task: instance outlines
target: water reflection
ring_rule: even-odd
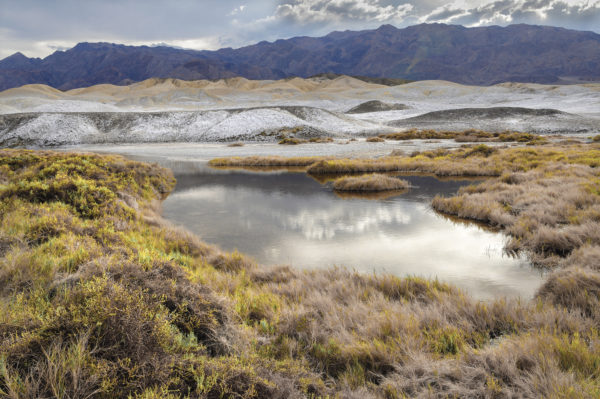
[[[431,210],[429,204],[434,194],[450,195],[469,181],[442,181],[426,176],[404,176],[415,187],[401,195],[385,199],[343,198],[336,196],[328,183],[323,185],[302,173],[269,172],[265,173],[209,169],[196,162],[193,167],[189,165],[169,165],[177,172],[178,186],[162,206],[165,217],[192,230],[208,242],[216,244],[226,250],[238,249],[264,264],[289,264],[303,268],[321,268],[340,265],[364,272],[387,272],[399,275],[418,275],[447,281],[466,289],[478,298],[490,298],[504,295],[530,297],[541,283],[540,272],[530,267],[525,260],[512,258],[503,254],[504,236],[468,223],[455,223]]]

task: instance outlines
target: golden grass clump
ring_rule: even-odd
[[[380,174],[366,174],[368,175],[356,176],[349,176],[336,179],[333,185],[334,190],[341,191],[368,192],[372,192],[398,190],[405,190],[411,187],[408,181],[398,178]]]
[[[329,143],[334,142],[334,139],[331,137],[312,137],[314,138],[310,138],[309,141],[311,143]]]
[[[338,268],[302,271],[287,267],[260,267],[242,254],[224,254],[191,234],[169,225],[155,213],[155,205],[175,184],[169,172],[157,166],[127,161],[120,157],[62,153],[4,150],[0,152],[0,343],[0,396],[11,398],[50,397],[89,398],[302,398],[351,397],[382,398],[423,397],[599,397],[600,338],[598,334],[598,272],[590,271],[599,247],[586,243],[568,256],[582,265],[551,276],[534,301],[516,300],[476,301],[443,282],[415,277],[400,278],[388,275],[365,275]],[[563,175],[587,178],[590,167],[579,164],[566,171],[544,169],[540,177],[521,172],[495,180],[500,187]],[[586,218],[596,218],[590,197],[573,197],[573,210],[563,214],[577,227],[580,240],[587,242]],[[589,195],[598,195],[597,181],[578,180]],[[585,159],[585,155],[572,152],[557,157]],[[492,158],[503,154],[504,149],[487,156],[477,153],[470,157]],[[460,194],[478,193],[478,185]],[[509,196],[497,198],[517,205]],[[546,183],[560,187],[554,179]]]
[[[294,145],[303,144],[308,142],[307,140],[291,137],[283,137],[278,143],[278,144],[283,145]]]
[[[241,142],[234,142],[227,145],[229,147],[241,147],[245,145],[245,143]]]
[[[368,137],[366,140],[366,142],[385,142],[385,139],[381,137],[375,136],[371,137]]]

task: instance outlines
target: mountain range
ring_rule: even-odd
[[[400,29],[387,24],[373,30],[333,32],[323,37],[299,37],[271,42],[265,41],[238,49],[226,48],[215,51],[198,51],[165,47],[131,46],[107,43],[80,43],[67,51],[57,51],[45,58],[29,58],[18,52],[0,61],[0,90],[35,83],[45,84],[63,90],[105,83],[124,85],[154,77],[189,80],[206,79],[218,79],[240,76],[250,79],[279,79],[294,76],[305,77],[325,73],[359,75],[367,77],[421,80],[441,79],[463,84],[490,85],[502,82],[561,83],[600,81],[600,34],[546,26],[519,25],[466,28],[458,25],[422,24]]]

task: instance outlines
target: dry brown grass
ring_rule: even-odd
[[[314,137],[307,140],[308,139],[303,139],[291,137],[283,137],[278,143],[278,144],[285,145],[294,145],[310,143],[329,143],[334,142],[333,138],[329,137]]]
[[[370,192],[397,190],[405,190],[410,188],[410,183],[405,180],[381,174],[366,174],[368,175],[343,177],[336,180],[333,185],[334,190],[341,191]]]
[[[452,131],[422,130],[412,129],[406,131],[388,134],[379,135],[379,137],[391,140],[410,140],[419,139],[423,140],[440,139],[451,139],[457,142],[510,142],[533,143],[540,144],[548,141],[541,136],[528,133],[504,131],[506,132],[489,132],[473,129],[462,131]]]
[[[278,142],[278,144],[283,145],[294,145],[303,144],[308,142],[308,140],[296,138],[293,138],[285,137]]]
[[[598,272],[588,269],[600,247],[587,244],[573,251],[569,257],[583,265],[551,276],[534,301],[500,299],[488,302],[475,301],[456,288],[435,280],[359,274],[341,268],[302,271],[287,267],[260,267],[240,253],[225,254],[161,220],[149,204],[163,196],[173,185],[166,171],[112,157],[84,157],[61,154],[4,151],[0,156],[0,169],[9,184],[0,188],[0,279],[0,396],[12,398],[44,397],[99,398],[121,397],[156,398],[289,398],[346,397],[350,398],[457,397],[563,397],[596,398],[600,393],[600,338],[598,334]],[[90,209],[82,207],[77,196],[92,194],[79,185],[81,191],[71,197],[57,194],[51,183],[58,177],[59,181],[69,178],[105,192]],[[514,185],[529,181],[528,173],[507,177],[499,184]],[[585,168],[577,166],[565,175],[587,177]],[[583,188],[595,194],[596,187],[588,181]],[[116,194],[123,189],[131,198]]]
[[[436,210],[463,218],[477,220],[503,229],[511,238],[506,247],[510,251],[526,251],[537,264],[550,266],[563,264],[561,259],[567,257],[577,249],[583,251],[591,245],[600,245],[600,197],[597,193],[599,174],[596,169],[583,165],[550,164],[525,172],[506,172],[499,179],[489,180],[478,185],[462,188],[457,195],[449,198],[434,197],[432,205]],[[580,251],[578,257],[584,256]]]
[[[314,138],[310,138],[309,141],[311,143],[329,143],[334,142],[333,138],[329,137],[312,137]]]
[[[291,157],[269,156],[252,156],[250,157],[238,157],[216,158],[209,161],[209,165],[215,167],[228,167],[232,168],[251,167],[306,167],[320,160],[327,159],[323,157]]]
[[[366,140],[366,142],[385,142],[385,139],[381,137],[375,136],[373,137],[368,137]]]
[[[592,318],[600,323],[600,273],[596,270],[587,269],[574,266],[566,269],[557,271],[551,274],[543,285],[538,291],[537,296],[557,306],[560,306],[573,311],[578,311],[586,317]]]
[[[334,190],[334,194],[338,197],[345,200],[355,199],[368,200],[383,200],[395,197],[404,194],[408,192],[407,188],[406,190],[377,191],[373,192],[342,191]]]
[[[561,147],[556,146],[503,148],[491,147],[483,144],[468,146],[456,150],[440,149],[414,153],[409,157],[391,156],[374,159],[323,159],[313,164],[307,170],[309,174],[336,174],[393,172],[420,173],[430,173],[439,176],[499,176],[505,172],[516,172],[529,170],[553,163],[572,164],[579,164],[595,167],[600,166],[600,149],[588,145]]]

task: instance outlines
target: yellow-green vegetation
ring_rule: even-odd
[[[249,157],[233,157],[217,158],[210,160],[208,164],[213,167],[243,168],[247,167],[305,167],[313,164],[318,161],[325,159],[324,157],[292,157],[270,156],[251,156]]]
[[[340,269],[301,272],[287,267],[262,268],[238,253],[225,254],[203,243],[189,233],[172,228],[155,213],[157,203],[173,186],[173,178],[165,169],[108,156],[6,150],[0,151],[0,396],[12,398],[48,397],[89,398],[302,398],[509,397],[566,397],[595,398],[600,394],[600,348],[598,302],[599,272],[583,263],[599,258],[590,252],[578,254],[582,266],[552,275],[532,302],[500,300],[485,303],[472,300],[456,289],[438,281],[382,275],[363,275]],[[593,184],[585,190],[598,190]]]
[[[597,136],[593,136],[592,139],[593,142],[600,142],[600,135],[595,135]]]
[[[403,194],[407,192],[407,190],[400,190],[378,191],[342,191],[334,190],[334,195],[342,199],[350,199],[373,200],[383,200],[398,196]]]
[[[523,172],[554,163],[585,165],[594,168],[600,166],[600,148],[585,145],[581,146],[548,146],[504,148],[492,147],[482,144],[468,146],[456,150],[442,149],[413,153],[410,157],[398,156],[391,156],[373,159],[337,159],[321,160],[308,167],[307,171],[311,174],[335,174],[393,172],[404,172],[429,173],[439,176],[499,176],[505,172]]]
[[[379,137],[392,140],[434,139],[451,139],[457,142],[476,142],[480,141],[493,142],[515,142],[537,144],[545,143],[547,140],[541,136],[529,133],[517,132],[489,132],[473,129],[462,131],[416,130],[418,129],[412,129],[406,131],[380,135]]]
[[[309,141],[311,143],[330,143],[334,141],[333,138],[329,137],[312,137],[314,138],[310,138]]]
[[[284,145],[296,145],[305,143],[309,142],[307,140],[296,138],[290,137],[292,138],[286,137],[277,142],[279,143],[277,144]]]
[[[285,145],[293,145],[309,143],[330,143],[334,141],[333,138],[329,137],[314,137],[307,140],[305,139],[296,138],[292,137],[283,137],[278,143],[278,144]]]
[[[367,175],[355,176],[348,176],[336,179],[332,187],[336,190],[341,191],[371,192],[397,190],[405,190],[409,188],[411,184],[407,181],[402,179],[381,174],[365,174]]]

